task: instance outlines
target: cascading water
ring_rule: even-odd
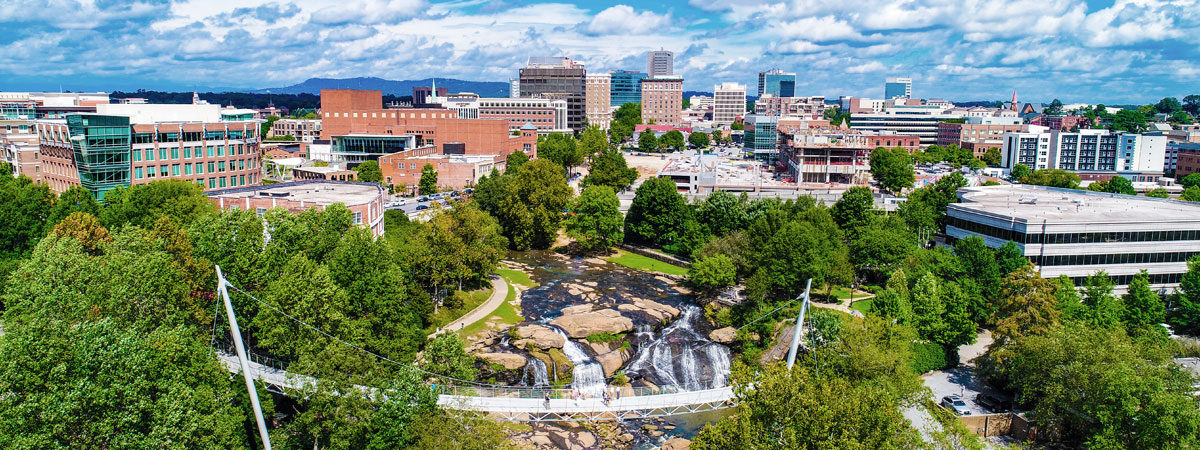
[[[587,354],[579,344],[573,341],[561,330],[555,328],[556,332],[565,338],[563,352],[571,362],[573,366],[572,381],[572,388],[590,396],[598,396],[602,394],[606,385],[605,375],[602,366]]]
[[[540,359],[531,357],[525,366],[522,376],[522,380],[532,386],[544,386],[550,384],[547,367],[545,363]]]
[[[689,305],[684,307],[682,316],[668,327],[656,338],[650,333],[639,328],[637,335],[639,354],[627,367],[627,373],[637,373],[654,379],[662,387],[672,387],[679,390],[697,390],[724,386],[730,373],[729,350],[725,347],[714,343],[694,330],[694,324],[700,312],[700,307]]]

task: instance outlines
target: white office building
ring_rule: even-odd
[[[729,126],[739,117],[744,115],[746,110],[746,86],[733,82],[726,82],[714,86],[714,97],[713,118],[714,126],[719,127],[725,127]]]
[[[948,204],[946,234],[954,240],[981,235],[989,247],[997,248],[1009,241],[1015,242],[1036,267],[1041,276],[1048,279],[1066,275],[1079,287],[1088,276],[1104,270],[1115,281],[1118,291],[1124,291],[1134,276],[1144,269],[1149,273],[1151,286],[1166,292],[1179,286],[1180,278],[1187,270],[1187,259],[1200,254],[1200,204],[1182,201],[1025,185],[1004,185],[962,188],[958,191],[962,203]]]
[[[1005,134],[1001,154],[1003,167],[1011,168],[1017,164],[1023,164],[1032,169],[1059,169],[1077,172],[1115,174],[1129,178],[1133,181],[1154,181],[1163,174],[1165,161],[1167,138],[1162,136],[1143,135],[1119,132],[1114,133],[1104,129],[1082,129],[1076,132],[1067,132],[1030,125],[1031,131]]]
[[[658,51],[651,51],[647,52],[647,73],[649,77],[673,76],[673,52],[662,50]]]

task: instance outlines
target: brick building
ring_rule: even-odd
[[[652,123],[658,125],[680,126],[682,122],[682,77],[673,77],[663,76],[640,79],[641,87],[641,110],[643,123]]]
[[[607,73],[590,73],[585,76],[586,83],[585,92],[586,117],[589,125],[594,125],[603,130],[609,129],[612,115],[610,106],[611,100],[611,76]]]
[[[100,104],[95,114],[70,114],[64,119],[43,119],[36,122],[42,178],[54,192],[63,192],[71,186],[83,186],[100,200],[112,188],[152,182],[161,179],[180,179],[195,182],[209,189],[256,185],[260,183],[259,120],[221,121],[219,105]],[[84,160],[76,160],[77,155],[86,155]]]
[[[273,123],[267,137],[278,138],[286,136],[292,136],[295,140],[303,142],[310,143],[319,138],[321,129],[321,119],[279,119]]]
[[[280,208],[295,213],[299,213],[314,208],[322,209],[336,203],[341,203],[352,212],[355,224],[366,227],[377,237],[384,235],[384,213],[387,196],[386,189],[376,183],[344,182],[320,180],[309,180],[220,190],[205,192],[211,202],[224,210],[253,210],[261,218],[269,209]]]
[[[971,148],[975,157],[982,157],[988,149],[1000,149],[1003,145],[1003,134],[1010,132],[1028,132],[1029,125],[1018,124],[970,123],[959,123],[939,122],[936,144],[942,146],[957,145],[964,148]]]

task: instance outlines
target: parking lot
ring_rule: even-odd
[[[942,398],[948,395],[957,395],[961,396],[973,415],[988,414],[993,413],[976,403],[976,395],[985,392],[995,394],[994,390],[984,384],[982,380],[973,373],[974,368],[970,366],[961,366],[943,371],[936,371],[922,376],[923,381],[933,392],[935,402],[940,405]]]

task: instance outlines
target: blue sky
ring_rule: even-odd
[[[589,70],[644,69],[646,50],[661,48],[676,51],[676,72],[685,77],[685,90],[711,90],[713,84],[732,80],[754,87],[756,72],[776,67],[798,74],[797,95],[847,95],[879,97],[886,76],[912,76],[914,96],[957,100],[1008,99],[1016,89],[1020,100],[1123,103],[1200,93],[1200,0],[1157,1],[999,0],[818,1],[676,0],[657,3],[608,1],[593,2],[373,0],[134,0],[7,0],[0,15],[0,90],[84,90],[262,88],[290,85],[311,77],[375,76],[392,79],[418,79],[432,76],[494,81],[509,80],[529,56],[565,55],[585,62]]]

